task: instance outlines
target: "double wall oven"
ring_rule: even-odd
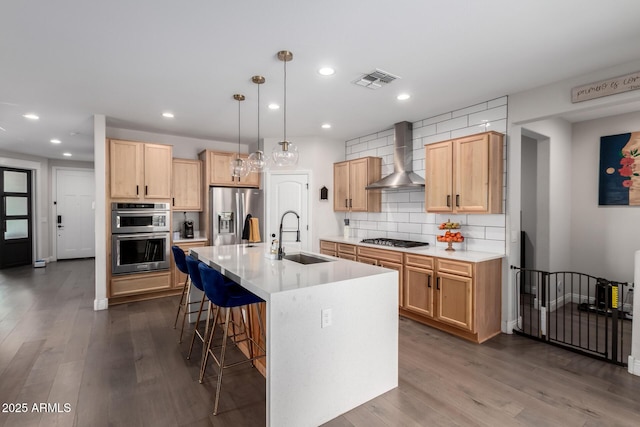
[[[112,203],[111,210],[112,256],[112,274],[124,274],[169,269],[170,265],[170,205],[166,203],[117,203]]]

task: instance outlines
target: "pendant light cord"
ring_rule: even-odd
[[[238,148],[237,157],[239,160],[240,156],[240,132],[241,128],[240,121],[240,99],[238,99]]]
[[[287,139],[286,135],[287,105],[287,75],[286,68],[287,61],[285,57],[284,64],[284,122],[284,130],[283,135],[284,133],[284,139],[283,139],[286,143]]]
[[[257,84],[258,88],[257,99],[257,110],[258,138],[258,142],[257,140],[258,146],[258,152],[260,149],[260,84]]]

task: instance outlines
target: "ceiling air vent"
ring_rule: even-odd
[[[401,77],[398,77],[387,72],[377,69],[369,74],[362,75],[359,79],[353,81],[354,84],[372,89],[378,89],[387,84]]]

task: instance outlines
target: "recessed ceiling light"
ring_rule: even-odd
[[[60,144],[61,142],[61,140],[57,139],[51,139],[50,142],[54,144]]]
[[[27,113],[29,114],[24,114],[23,117],[32,120],[38,120],[39,118],[40,117],[35,114],[31,113]]]
[[[410,95],[405,93],[401,94],[400,93],[397,97],[397,100],[408,100],[410,97]]]
[[[318,70],[318,73],[324,76],[330,76],[334,74],[335,74],[335,70],[333,68],[329,67],[323,67]]]
[[[329,129],[331,128],[331,124],[327,123],[325,123],[320,126],[324,129]]]
[[[268,105],[268,108],[272,110],[276,110],[280,108],[280,106],[278,104],[272,103]]]
[[[64,155],[62,156],[71,157],[72,155],[73,154],[66,152],[62,154]]]
[[[7,130],[2,127],[0,127],[0,131],[5,131]]]
[[[170,112],[163,112],[162,115],[163,117],[168,118],[174,118],[174,114]]]

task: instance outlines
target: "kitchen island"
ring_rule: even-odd
[[[268,248],[261,244],[191,248],[191,254],[266,301],[266,426],[318,426],[396,387],[398,383],[398,272],[388,269],[316,254],[327,261],[308,265],[288,260],[272,260],[266,255]]]

